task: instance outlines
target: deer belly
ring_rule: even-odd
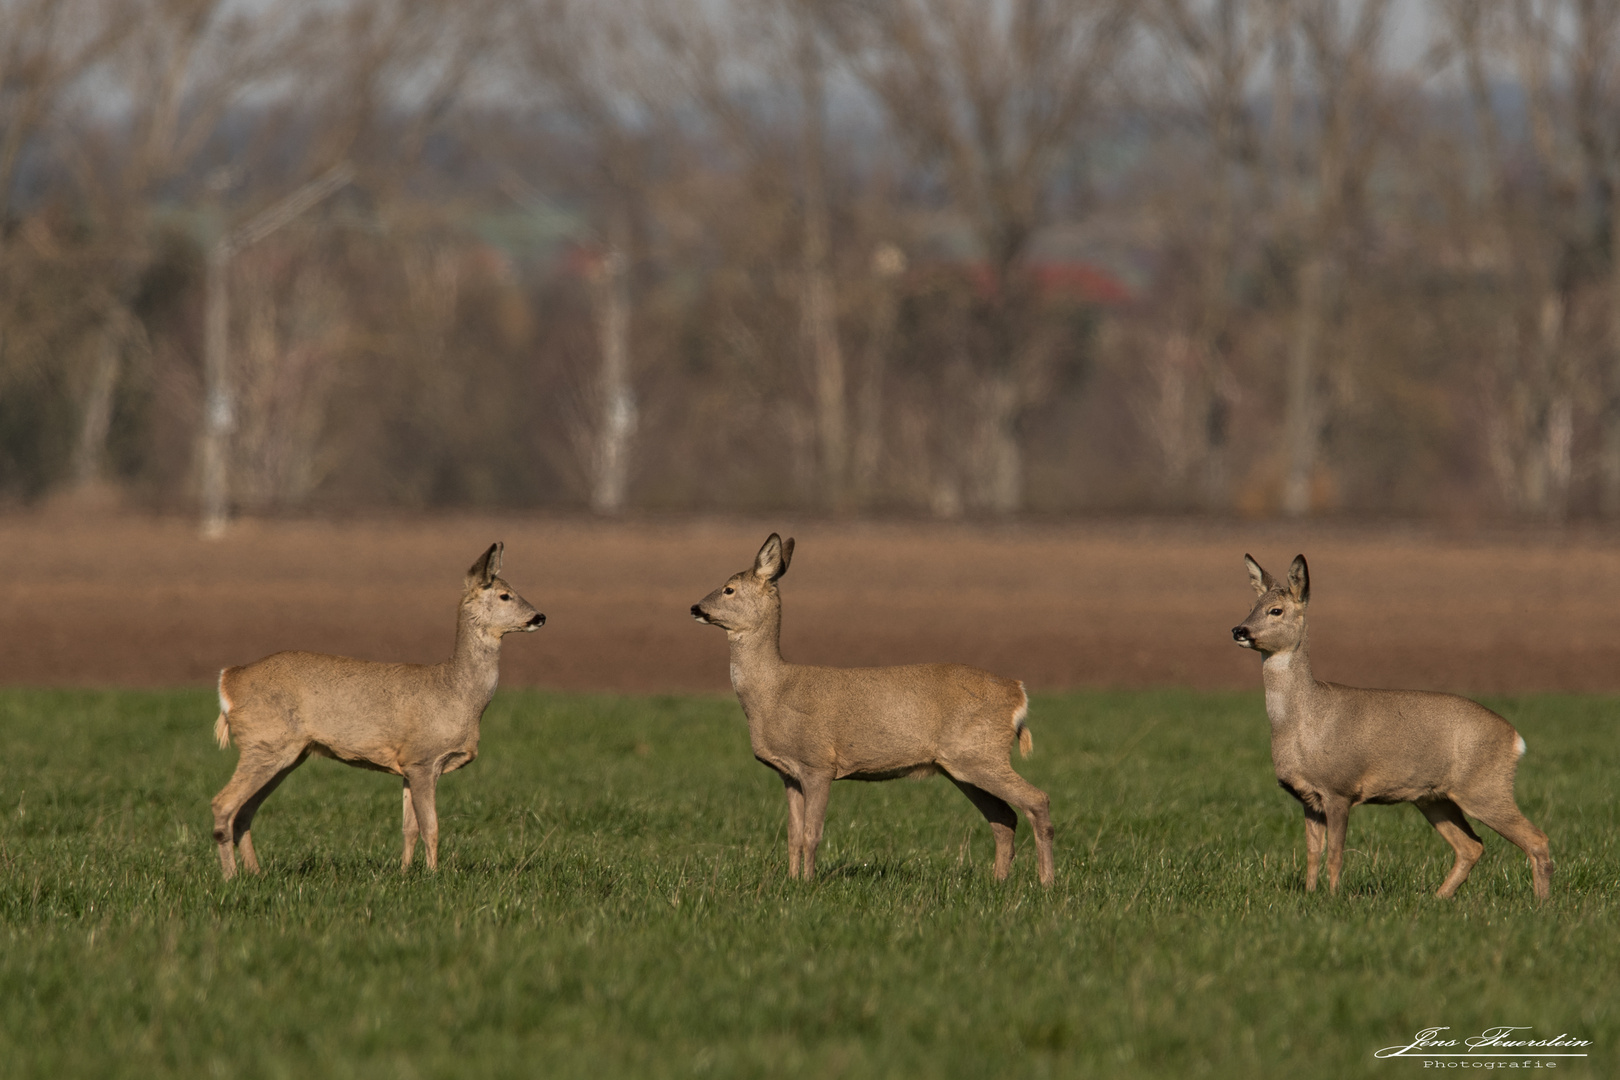
[[[446,773],[460,768],[472,762],[477,756],[477,749],[463,749],[450,752],[441,761],[441,772]]]
[[[308,755],[333,759],[355,767],[397,774],[402,774],[402,770],[397,761],[397,755],[387,751],[376,752],[318,742],[308,744],[307,751]]]
[[[905,776],[929,776],[939,771],[932,754],[921,753],[916,745],[907,745],[908,740],[844,739],[834,741],[832,752],[834,777],[839,779],[884,780]]]
[[[932,762],[895,767],[873,768],[855,768],[839,771],[834,778],[842,780],[871,781],[882,781],[906,777],[921,779],[938,774],[941,770]]]

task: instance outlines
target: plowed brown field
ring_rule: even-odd
[[[175,685],[212,683],[218,669],[288,647],[429,662],[449,654],[462,573],[494,538],[506,541],[506,578],[549,617],[545,630],[507,640],[503,683],[623,691],[723,691],[729,687],[724,635],[692,621],[687,609],[730,573],[746,566],[770,529],[797,536],[797,552],[784,589],[783,653],[794,661],[857,665],[955,659],[1023,679],[1032,688],[1181,686],[1258,688],[1258,659],[1233,645],[1228,629],[1247,614],[1252,598],[1241,559],[1247,550],[1279,576],[1297,550],[1306,552],[1313,570],[1312,655],[1317,676],[1347,683],[1485,692],[1620,690],[1620,533],[1499,530],[1483,536],[1444,529],[1187,522],[1004,525],[856,524],[809,520],[645,520],[613,524],[580,518],[464,517],[237,523],[223,541],[203,542],[189,519],[128,516],[90,517],[57,511],[0,516],[0,682],[37,685]]]

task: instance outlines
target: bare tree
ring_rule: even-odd
[[[13,211],[13,187],[20,158],[29,141],[50,123],[67,93],[88,69],[100,62],[129,25],[127,5],[115,5],[92,0],[19,0],[0,5],[0,222],[9,218]]]
[[[1604,314],[1597,327],[1595,384],[1600,387],[1598,472],[1600,513],[1609,518],[1620,517],[1620,130],[1615,123],[1620,114],[1620,3],[1615,0],[1576,0],[1571,13],[1574,31],[1569,67],[1569,104],[1581,186],[1589,207],[1581,246],[1589,255],[1584,261],[1591,269],[1588,276],[1595,278],[1605,262],[1606,281],[1593,280],[1593,302]]]
[[[837,293],[829,264],[831,241],[826,173],[826,131],[823,44],[810,6],[802,0],[794,13],[795,62],[800,98],[800,163],[803,225],[801,303],[804,336],[813,359],[817,424],[824,501],[832,510],[845,510],[850,490],[850,446],[845,364],[838,330]]]
[[[1198,216],[1194,296],[1191,312],[1165,335],[1164,344],[1150,364],[1157,396],[1149,412],[1171,491],[1180,494],[1191,484],[1198,489],[1195,499],[1207,507],[1223,505],[1226,495],[1225,445],[1235,384],[1230,357],[1236,317],[1234,281],[1240,276],[1239,238],[1257,225],[1256,196],[1263,185],[1263,161],[1250,94],[1273,38],[1272,5],[1259,0],[1219,0],[1207,5],[1181,0],[1160,0],[1148,9],[1149,24],[1192,92],[1194,136],[1207,140],[1208,150],[1197,158],[1201,197],[1191,202]]]
[[[1324,414],[1321,388],[1333,311],[1341,288],[1349,231],[1363,212],[1366,181],[1391,124],[1396,80],[1385,68],[1382,55],[1389,8],[1388,0],[1364,0],[1349,6],[1337,0],[1281,0],[1277,8],[1280,34],[1300,40],[1312,101],[1312,119],[1298,145],[1293,140],[1294,117],[1279,116],[1275,130],[1289,146],[1298,146],[1305,168],[1285,174],[1284,214],[1293,219],[1290,228],[1298,250],[1291,329],[1286,349],[1283,512],[1296,517],[1310,513]],[[1287,97],[1279,95],[1279,105],[1292,102],[1291,75]]]
[[[1478,196],[1464,202],[1461,228],[1473,238],[1476,262],[1495,268],[1499,297],[1485,306],[1487,364],[1487,458],[1508,506],[1525,515],[1559,521],[1567,514],[1574,479],[1577,408],[1582,398],[1600,397],[1602,505],[1620,508],[1620,458],[1620,394],[1620,317],[1611,306],[1616,293],[1612,217],[1620,160],[1614,127],[1620,47],[1620,6],[1606,0],[1518,0],[1473,4],[1457,2],[1447,5],[1448,27],[1461,59],[1475,133],[1480,180]],[[1504,133],[1490,75],[1493,61],[1512,73],[1525,98],[1526,138],[1515,140]],[[1584,333],[1582,309],[1590,304],[1607,311]],[[1603,390],[1588,394],[1589,378]]]
[[[92,101],[85,101],[69,123],[74,130],[65,139],[76,152],[76,178],[110,256],[111,270],[99,284],[101,318],[84,388],[73,463],[74,482],[83,490],[102,484],[106,444],[125,353],[138,338],[139,325],[130,308],[152,258],[152,212],[169,187],[199,165],[226,111],[276,72],[298,23],[281,10],[244,11],[224,0],[131,0],[114,6],[128,30],[103,77],[116,79],[129,108],[127,114],[111,123]]]
[[[92,0],[20,0],[0,6],[0,263],[13,261],[6,241],[17,209],[14,200],[17,171],[25,150],[58,119],[75,85],[109,53],[129,24],[127,5],[97,3]],[[35,323],[42,312],[37,291],[41,276],[39,266],[16,267],[15,287],[5,290],[13,302],[0,311],[0,368],[15,354],[16,316],[20,309],[33,310]],[[93,378],[75,460],[75,473],[85,473],[83,444],[97,438],[103,443],[110,416],[111,388],[103,386],[110,363],[99,356],[92,364]],[[118,305],[90,299],[88,312],[74,312],[56,303],[45,304],[55,315],[103,321],[109,327],[101,349],[110,349],[109,342],[135,338],[130,317]],[[24,336],[39,333],[41,326],[24,329]],[[34,263],[41,254],[36,244]]]
[[[589,416],[579,434],[588,473],[590,506],[601,515],[622,512],[628,498],[633,440],[639,421],[633,375],[635,366],[631,341],[638,199],[646,179],[649,146],[657,118],[668,103],[659,96],[667,87],[651,72],[657,53],[647,35],[638,28],[639,5],[600,5],[577,0],[532,0],[514,36],[520,69],[542,102],[556,106],[580,134],[580,148],[586,156],[584,186],[591,190],[596,246],[588,273],[597,329],[598,367],[588,394]]]
[[[1000,5],[964,0],[891,0],[848,11],[838,25],[848,61],[882,104],[896,136],[907,143],[919,162],[941,166],[956,207],[967,223],[987,265],[990,302],[984,310],[987,331],[974,359],[973,430],[968,436],[969,505],[995,513],[1015,512],[1023,502],[1023,461],[1017,426],[1021,416],[1046,388],[1052,359],[1051,336],[1034,330],[1025,316],[1033,285],[1024,271],[1033,238],[1051,218],[1057,173],[1099,105],[1101,90],[1126,42],[1127,9],[1111,0],[1018,0]]]
[[[882,241],[873,248],[868,267],[866,337],[854,418],[851,485],[852,495],[862,507],[871,505],[875,498],[885,450],[885,431],[888,412],[884,395],[888,356],[893,344],[898,312],[897,281],[906,270],[907,260],[903,250],[892,241]]]
[[[852,495],[849,375],[840,327],[840,290],[834,263],[826,88],[830,56],[822,26],[827,10],[826,0],[777,0],[767,5],[722,7],[694,2],[663,7],[658,22],[663,47],[693,101],[705,111],[720,144],[728,150],[761,202],[784,200],[782,207],[760,206],[759,230],[771,232],[771,221],[785,211],[797,218],[797,288],[800,340],[809,373],[815,448],[814,482],[822,505],[834,511],[847,509]],[[779,72],[789,72],[797,100],[788,118],[743,100],[771,96],[758,75]],[[737,69],[756,73],[752,79],[737,78]]]

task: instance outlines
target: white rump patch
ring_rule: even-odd
[[[1017,684],[1022,700],[1020,705],[1013,715],[1012,719],[1014,732],[1018,733],[1025,728],[1029,709],[1029,701],[1021,679]]]
[[[1527,747],[1522,735],[1516,735],[1516,741],[1515,741],[1517,756],[1522,757],[1526,752]]]
[[[218,688],[218,696],[221,710],[214,726],[214,733],[217,744],[221,750],[227,749],[229,745],[230,731],[228,718],[232,705],[225,692],[223,682],[225,670],[221,670]]]

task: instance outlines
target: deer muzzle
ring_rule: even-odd
[[[1240,646],[1252,648],[1254,644],[1253,639],[1247,627],[1242,625],[1232,627],[1232,634],[1233,638]]]
[[[690,610],[693,617],[698,622],[708,624],[710,621],[707,615],[702,609],[700,604],[693,604]]]

